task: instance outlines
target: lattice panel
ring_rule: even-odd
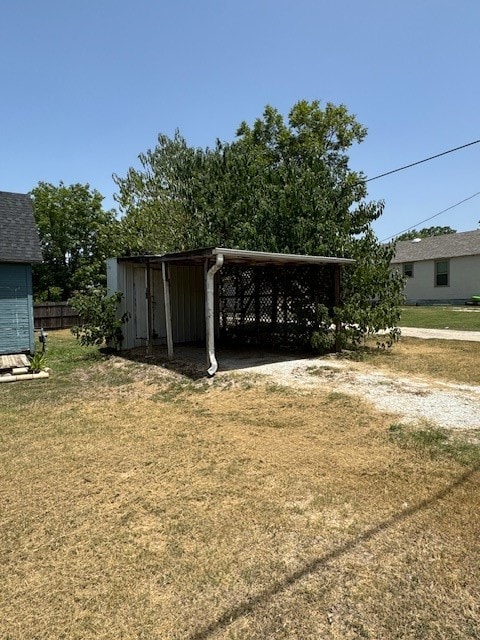
[[[248,267],[227,265],[219,273],[219,304],[220,338],[226,341],[248,344],[303,346],[309,343],[312,332],[316,330],[316,309],[320,303],[331,309],[334,303],[334,288],[333,267],[328,265],[282,266]]]

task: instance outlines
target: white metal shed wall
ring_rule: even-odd
[[[107,289],[108,295],[112,295],[117,292],[122,292],[123,296],[117,311],[117,316],[119,317],[128,312],[131,316],[128,321],[123,325],[122,330],[124,336],[124,340],[122,344],[122,349],[129,349],[135,347],[136,326],[133,317],[135,310],[134,297],[135,292],[134,283],[134,272],[133,265],[125,262],[119,262],[114,258],[107,260]]]
[[[204,274],[203,266],[183,266],[171,265],[169,268],[173,342],[177,343],[205,341],[205,307]],[[131,317],[123,326],[124,339],[121,349],[129,349],[147,344],[148,332],[146,291],[147,283],[146,264],[125,262],[112,259],[107,261],[107,284],[109,296],[119,290],[124,294],[118,310],[119,317],[127,311]],[[161,268],[151,265],[151,274],[154,345],[166,344],[166,328],[163,280]]]

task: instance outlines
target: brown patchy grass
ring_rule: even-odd
[[[337,393],[326,395],[269,386],[240,377],[207,385],[150,367],[113,359],[74,369],[62,379],[53,376],[47,383],[20,388],[7,384],[0,389],[1,495],[0,566],[0,637],[7,639],[228,639],[479,638],[480,562],[478,513],[480,480],[478,465],[465,466],[437,451],[400,445],[390,431],[390,420],[356,398]]]
[[[369,351],[364,354],[365,361],[379,368],[393,372],[468,384],[480,385],[480,342],[451,341],[431,339],[425,340],[402,337],[400,341],[387,351],[379,350],[374,347],[374,341],[369,343]]]

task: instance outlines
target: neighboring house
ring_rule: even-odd
[[[435,303],[462,304],[474,295],[480,295],[480,230],[478,230],[397,242],[395,256],[391,263],[394,267],[399,268],[407,279],[405,291],[407,302],[413,304],[431,304]]]
[[[33,353],[35,345],[34,340],[34,329],[32,283],[32,263],[38,263],[42,261],[41,249],[31,201],[29,195],[0,191],[0,354]]]

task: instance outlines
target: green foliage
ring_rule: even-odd
[[[480,463],[480,444],[477,442],[470,442],[456,438],[454,434],[444,429],[427,425],[425,428],[419,428],[399,423],[395,423],[389,426],[389,435],[391,439],[401,446],[411,448],[432,458],[450,458],[454,459],[461,464],[471,466],[478,466]]]
[[[300,101],[294,105],[286,119],[273,107],[267,106],[261,116],[251,126],[244,122],[238,127],[236,139],[230,143],[218,142],[212,149],[191,148],[178,131],[172,139],[160,134],[156,148],[140,156],[141,170],[130,168],[125,178],[114,177],[120,190],[116,197],[124,215],[122,222],[131,252],[155,252],[187,249],[202,246],[225,246],[244,249],[355,258],[357,264],[344,270],[344,305],[330,321],[339,320],[344,325],[344,342],[355,340],[365,332],[373,332],[395,325],[399,316],[398,306],[403,299],[404,282],[402,276],[389,268],[395,245],[380,245],[370,226],[383,213],[383,202],[365,202],[367,193],[365,177],[349,168],[347,152],[352,145],[365,139],[366,130],[344,106],[327,103],[323,109],[319,102]],[[321,330],[313,337],[317,347],[322,348],[331,338]]]
[[[80,314],[81,324],[72,328],[72,332],[82,345],[90,346],[95,345],[100,346],[105,343],[119,349],[123,340],[122,326],[128,319],[128,315],[124,314],[121,318],[117,318],[117,309],[122,297],[122,293],[118,292],[110,296],[106,295],[102,289],[93,289],[85,293],[76,293],[69,302],[74,309]]]
[[[423,228],[419,230],[414,229],[405,233],[401,234],[395,238],[395,242],[400,241],[409,240],[417,238],[423,238],[456,233],[456,231],[449,226],[432,226],[427,228]]]
[[[192,219],[186,213],[183,199],[179,190],[188,191],[187,181],[198,173],[198,169],[201,165],[203,152],[191,148],[177,131],[173,139],[165,135],[159,135],[156,148],[138,156],[143,170],[130,168],[125,178],[113,176],[119,188],[119,193],[114,196],[121,208],[126,214],[120,222],[124,248],[127,253],[157,253],[184,249],[194,247],[196,238],[195,229],[188,226]],[[190,234],[192,238],[188,241]]]
[[[50,286],[47,288],[36,292],[35,299],[35,303],[52,302],[59,302],[63,301],[63,289],[60,287],[54,286]],[[37,268],[38,265],[34,265],[34,269]]]
[[[395,251],[393,242],[385,246],[378,242],[372,230],[368,229],[361,237],[349,238],[350,256],[356,260],[355,268],[344,269],[344,293],[343,308],[338,310],[338,316],[343,325],[350,325],[350,331],[356,335],[356,341],[365,334],[370,334],[396,326],[400,317],[400,306],[404,301],[404,278],[398,271],[390,269],[389,265]]]
[[[90,189],[89,185],[74,184],[68,186],[61,182],[57,186],[41,181],[32,191],[34,210],[42,247],[43,264],[33,266],[33,282],[35,298],[39,301],[66,300],[75,290],[85,290],[90,287],[104,286],[106,282],[106,258],[116,254],[119,246],[119,226],[113,211],[104,211],[101,206],[103,197],[98,191]]]
[[[38,372],[44,370],[46,366],[46,354],[41,351],[36,351],[30,359],[30,370],[34,372]]]
[[[335,345],[335,334],[332,328],[332,322],[328,308],[324,305],[317,305],[315,321],[315,330],[311,333],[310,340],[310,344],[314,351],[321,353],[332,351]]]

